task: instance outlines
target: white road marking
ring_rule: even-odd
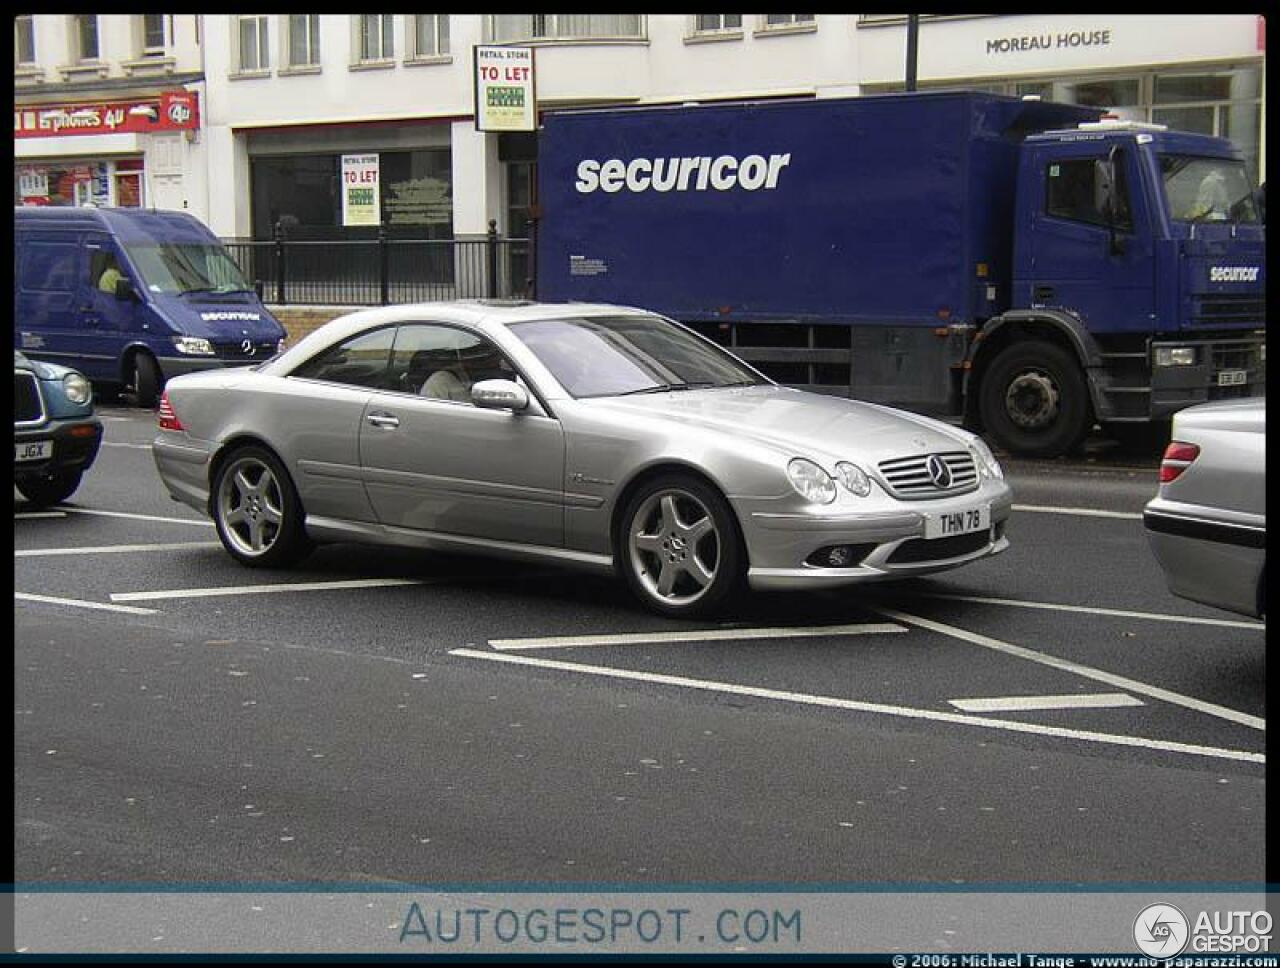
[[[147,608],[124,606],[70,599],[16,592],[14,599],[41,603],[65,605],[70,606],[135,614],[156,614],[156,610]]]
[[[205,527],[215,527],[212,521],[197,519],[166,517],[143,514],[74,507],[65,509],[67,512],[87,515],[119,518],[167,523],[172,523]]]
[[[109,447],[146,450],[148,451],[152,450],[152,444],[140,444],[117,442],[109,442],[104,441],[100,446]]]
[[[185,542],[181,543],[146,544],[67,548],[15,550],[14,557],[34,557],[89,554],[146,552],[203,548],[218,548],[222,546],[217,542]]]
[[[347,580],[255,585],[243,585],[203,588],[180,589],[110,594],[111,601],[137,601],[228,596],[277,593],[420,585],[428,584],[427,580],[403,579],[357,579]]]
[[[1071,508],[1047,506],[1038,506],[1013,504],[1011,510],[1039,513],[1046,513],[1131,520],[1142,520],[1142,513],[1122,512],[1085,508]]]
[[[61,518],[66,517],[66,511],[45,511],[43,512],[37,512],[15,513],[14,520],[40,519]]]
[[[1143,706],[1143,701],[1124,693],[979,698],[948,700],[949,704],[965,712],[982,713],[1009,711],[1055,710],[1085,708],[1111,708]]]
[[[699,679],[487,651],[460,648],[448,651],[454,656],[571,672],[623,680],[645,682],[729,694],[905,718],[972,726],[1092,742],[1265,764],[1265,754],[1146,738],[1096,732],[905,707],[813,695]]]
[[[1083,606],[1049,603],[938,593],[920,593],[920,597],[1029,608],[1086,613],[1117,617],[1233,628],[1251,629],[1265,632],[1267,626],[1263,623],[1178,615],[1172,615]]]
[[[908,631],[906,627],[891,622],[819,627],[752,628],[732,628],[624,634],[609,634],[557,637],[502,639],[489,640],[490,647],[501,651],[610,645],[655,644],[674,642],[688,642],[856,635]]]
[[[927,629],[1002,653],[1019,657],[1122,689],[1181,706],[1259,730],[1265,730],[1265,720],[1254,716],[1070,661],[945,624],[876,606],[867,607],[893,620]]]

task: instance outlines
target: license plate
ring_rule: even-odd
[[[1217,382],[1219,386],[1228,386],[1245,385],[1247,382],[1247,370],[1223,370],[1218,373]]]
[[[53,448],[53,441],[43,440],[15,444],[15,461],[19,462],[46,459],[52,456]]]
[[[978,507],[949,512],[927,514],[925,524],[925,539],[934,539],[955,536],[984,530],[990,528],[990,505],[982,505]]]

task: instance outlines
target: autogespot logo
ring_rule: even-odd
[[[1173,958],[1180,954],[1186,946],[1189,938],[1190,926],[1186,917],[1177,907],[1166,903],[1157,903],[1148,906],[1139,914],[1134,923],[1133,932],[1135,941],[1142,952],[1150,957]]]

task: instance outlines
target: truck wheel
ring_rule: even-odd
[[[82,472],[77,470],[55,472],[44,476],[27,478],[15,481],[16,487],[29,502],[40,507],[55,505],[69,498],[77,490],[82,478]]]
[[[156,362],[147,352],[137,352],[133,358],[132,385],[137,405],[144,408],[153,408],[156,404],[163,381],[161,372]]]
[[[984,374],[979,391],[979,406],[984,426],[997,443],[1015,455],[1035,457],[1057,457],[1069,452],[1079,445],[1091,426],[1092,416],[1085,378],[1074,355],[1055,344],[1043,340],[1014,343],[1000,352]]]

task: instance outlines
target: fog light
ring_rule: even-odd
[[[829,566],[838,568],[847,567],[851,565],[853,561],[853,550],[846,546],[835,546],[828,550],[827,561]]]
[[[1154,355],[1154,365],[1159,366],[1187,366],[1196,364],[1196,347],[1178,347],[1160,346],[1155,348]]]

